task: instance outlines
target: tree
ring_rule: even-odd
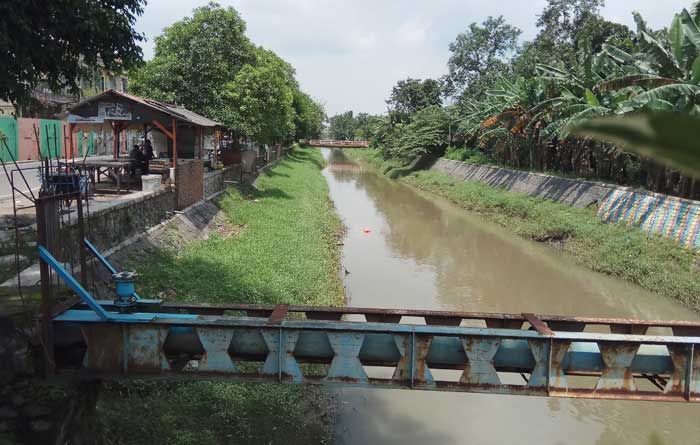
[[[573,48],[581,29],[589,21],[598,17],[599,11],[605,0],[548,0],[548,4],[538,18],[536,24],[541,30],[536,39],[540,48],[551,51],[560,50],[568,50]],[[551,53],[551,57],[560,58],[569,54]]]
[[[509,72],[508,63],[517,48],[517,40],[521,33],[519,29],[507,24],[502,16],[495,18],[489,17],[480,25],[472,23],[468,30],[458,35],[456,39],[449,47],[451,54],[448,63],[449,72],[445,79],[445,91],[448,95],[455,96],[467,95],[473,97],[483,94],[498,77]]]
[[[19,104],[25,104],[30,101],[34,89],[40,81],[46,81],[51,89],[67,88],[78,93],[81,76],[98,66],[99,61],[109,70],[116,71],[133,67],[142,60],[142,52],[139,43],[145,38],[134,30],[135,18],[142,14],[145,0],[104,0],[97,2],[89,0],[58,1],[46,0],[3,0],[0,4],[0,65],[4,74],[0,77],[0,98]]]
[[[448,143],[450,119],[445,108],[438,106],[425,107],[411,116],[411,121],[407,124],[401,124],[394,129],[399,133],[390,138],[392,145],[385,148],[385,152],[391,156],[407,162],[414,160],[416,157],[428,154],[441,155]]]
[[[296,113],[293,105],[295,93],[298,89],[293,68],[271,51],[260,48],[256,50],[256,61],[240,69],[232,81],[226,84],[224,95],[225,108],[221,111],[222,122],[239,136],[248,136],[261,143],[269,144],[288,141],[294,134]]]
[[[224,120],[227,112],[225,91],[228,84],[234,80],[243,67],[256,61],[256,50],[245,34],[246,24],[233,7],[224,8],[214,2],[208,5],[195,9],[192,17],[187,17],[166,28],[161,36],[157,37],[154,58],[143,67],[131,73],[130,77],[131,83],[130,89],[136,94],[162,101],[174,102],[213,119]]]
[[[631,50],[634,35],[627,26],[607,21],[598,14],[604,0],[548,0],[548,4],[538,18],[537,25],[540,30],[534,41],[525,43],[514,62],[514,72],[518,75],[530,77],[535,75],[535,68],[537,64],[555,65],[561,67],[571,67],[578,64],[582,56],[599,52],[605,42]]]
[[[354,135],[356,139],[363,140],[368,140],[372,133],[372,117],[367,113],[358,113],[355,118],[355,128]]]
[[[323,123],[326,119],[325,111],[323,106],[315,101],[307,94],[297,89],[294,94],[293,105],[295,112],[295,139],[314,139],[319,138],[323,129]]]
[[[336,140],[352,140],[355,132],[355,123],[354,116],[352,111],[347,111],[347,112],[330,117],[329,122],[329,133],[331,137]]]
[[[439,82],[433,79],[427,79],[423,80],[408,78],[405,80],[400,80],[393,88],[387,103],[390,107],[392,116],[397,121],[407,121],[411,115],[429,106],[441,105],[441,87]]]

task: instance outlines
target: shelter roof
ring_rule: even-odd
[[[222,124],[185,108],[180,106],[170,104],[125,93],[111,89],[86,99],[71,108],[71,111],[78,109],[87,104],[95,102],[108,97],[121,97],[158,112],[163,113],[173,118],[202,127],[211,127],[222,126]]]

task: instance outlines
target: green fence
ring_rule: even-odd
[[[78,155],[82,157],[86,155],[86,150],[88,156],[95,155],[95,137],[96,133],[93,131],[86,132],[80,131],[77,134],[77,141]]]
[[[0,131],[4,136],[6,145],[0,141],[0,159],[7,162],[14,160],[17,160],[18,154],[18,126],[17,122],[14,118],[4,117],[0,117]]]
[[[53,158],[58,158],[62,156],[63,142],[63,122],[58,120],[54,120],[40,119],[40,150],[42,158],[50,157]]]

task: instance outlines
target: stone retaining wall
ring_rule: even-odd
[[[224,190],[227,186],[227,181],[240,181],[241,177],[241,167],[240,164],[231,166],[225,168],[204,173],[204,199],[208,198],[219,192]]]
[[[175,207],[175,192],[168,188],[117,204],[98,211],[91,212],[86,230],[86,234],[98,249],[105,250],[118,244],[161,223],[173,214]],[[68,246],[77,245],[77,224],[63,228],[63,236],[67,238],[61,243]]]
[[[581,208],[596,204],[598,217],[605,221],[614,223],[625,222],[630,225],[639,227],[650,234],[657,234],[673,240],[688,248],[695,249],[700,248],[700,202],[688,200],[626,187],[590,181],[564,178],[538,173],[520,171],[492,166],[471,164],[440,158],[429,169],[444,173],[460,180],[469,181],[476,181],[511,191],[551,200]]]

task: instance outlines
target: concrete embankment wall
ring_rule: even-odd
[[[442,172],[459,180],[480,182],[511,191],[551,200],[581,208],[596,204],[598,217],[607,222],[614,223],[623,222],[640,228],[651,234],[657,234],[673,240],[690,249],[700,248],[700,202],[683,199],[636,189],[591,181],[564,178],[538,173],[520,171],[491,166],[470,164],[441,158],[432,165],[431,170]]]

